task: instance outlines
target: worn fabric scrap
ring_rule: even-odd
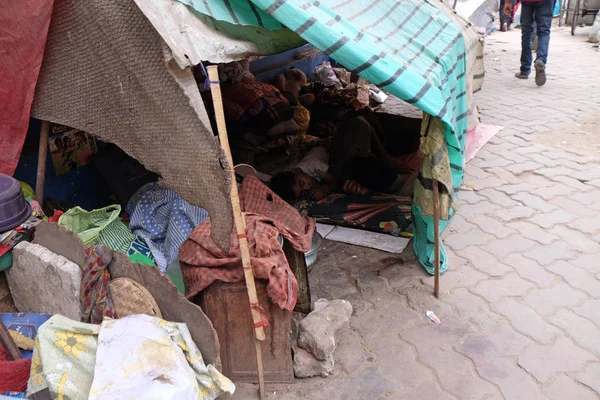
[[[96,359],[97,337],[99,330],[99,326],[75,321],[60,315],[55,315],[40,327],[37,336],[32,359],[30,378],[28,382],[27,397],[48,388],[52,397],[73,400],[87,400],[93,378]]]
[[[247,176],[242,183],[240,193],[241,204],[246,218],[246,231],[255,278],[268,280],[267,292],[273,302],[283,308],[291,311],[295,308],[297,289],[297,282],[290,268],[284,253],[277,239],[279,234],[285,237],[297,251],[306,252],[311,248],[312,237],[316,226],[314,219],[302,217],[295,209],[280,198],[258,179],[252,176]],[[231,234],[232,245],[229,252],[222,251],[210,238],[211,223],[207,221],[192,231],[189,239],[180,248],[180,259],[187,297],[193,297],[215,281],[238,282],[244,279],[238,240],[235,230]]]
[[[169,264],[178,258],[180,245],[187,239],[194,228],[209,218],[208,211],[192,205],[172,190],[164,187],[157,183],[150,183],[145,185],[132,197],[126,209],[130,216],[129,228],[134,234],[144,238],[160,271],[165,272]]]
[[[82,276],[81,293],[80,297],[83,322],[90,322],[94,324],[100,324],[104,318],[117,318],[115,309],[110,291],[109,284],[111,278],[108,267],[112,259],[112,251],[103,244],[97,244],[86,249],[86,257]]]
[[[161,319],[144,315],[134,315],[118,320],[109,320],[102,323],[98,339],[98,348],[93,380],[89,395],[89,400],[107,400],[133,398],[164,400],[194,400],[198,399],[213,400],[225,392],[233,393],[236,387],[212,365],[206,365],[185,324],[169,322]]]

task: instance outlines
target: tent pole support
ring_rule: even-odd
[[[434,294],[436,298],[439,298],[440,270],[440,231],[439,227],[440,215],[440,206],[439,195],[438,182],[435,178],[433,181],[433,197],[434,219],[434,266],[435,270],[434,281]]]
[[[41,120],[40,135],[38,154],[37,174],[36,181],[36,187],[35,194],[37,202],[41,205],[43,204],[44,196],[44,190],[45,178],[47,155],[48,147],[48,143],[49,121]]]
[[[228,162],[231,182],[230,198],[233,211],[234,222],[239,243],[246,286],[250,304],[250,309],[252,317],[255,334],[255,347],[256,353],[260,395],[261,400],[265,398],[264,370],[262,361],[261,342],[265,340],[265,334],[262,320],[262,316],[259,309],[258,300],[246,233],[245,217],[241,210],[239,195],[235,177],[234,166],[226,128],[218,70],[217,66],[207,66],[210,83],[212,99],[215,111],[215,115],[220,143]]]

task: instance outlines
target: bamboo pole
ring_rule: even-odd
[[[433,178],[433,197],[434,219],[434,265],[435,269],[434,284],[434,294],[436,298],[439,298],[439,291],[440,269],[440,231],[439,227],[440,215],[440,205],[438,187],[438,181]]]
[[[231,179],[231,202],[233,211],[234,221],[239,243],[245,280],[250,304],[250,308],[255,331],[255,345],[257,360],[260,395],[261,399],[264,399],[265,392],[264,377],[261,348],[261,341],[265,341],[265,335],[264,328],[262,324],[262,317],[258,305],[258,300],[246,233],[245,217],[241,210],[239,195],[233,168],[233,162],[226,129],[218,71],[218,66],[207,66],[217,126],[220,143],[229,164],[229,171]]]
[[[41,206],[43,204],[44,194],[44,189],[46,166],[48,146],[48,140],[49,122],[42,119],[40,130],[40,137],[38,153],[37,175],[36,180],[36,188],[35,193],[36,199]]]

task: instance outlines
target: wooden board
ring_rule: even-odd
[[[258,382],[257,363],[253,344],[254,334],[245,283],[230,283],[216,282],[199,294],[196,299],[212,322],[214,327],[217,332],[221,346],[222,373],[235,382]],[[261,344],[265,381],[269,383],[280,382],[292,382],[294,379],[290,337],[292,317],[292,313],[281,309],[270,301],[266,293],[266,282],[257,280],[256,284],[259,303],[265,308],[265,314],[269,321],[269,326],[265,328],[266,338]]]
[[[286,239],[284,242],[283,249],[292,272],[296,278],[298,284],[297,297],[297,302],[294,311],[306,314],[311,313],[311,300],[307,266],[304,253],[301,252],[293,248],[294,247]]]

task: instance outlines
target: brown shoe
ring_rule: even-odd
[[[535,65],[536,74],[535,79],[537,86],[542,86],[546,83],[547,77],[546,79],[545,65],[541,60],[537,60],[534,65]]]
[[[520,72],[518,73],[516,73],[515,76],[516,78],[524,80],[528,79],[528,75],[523,74],[525,73]]]

